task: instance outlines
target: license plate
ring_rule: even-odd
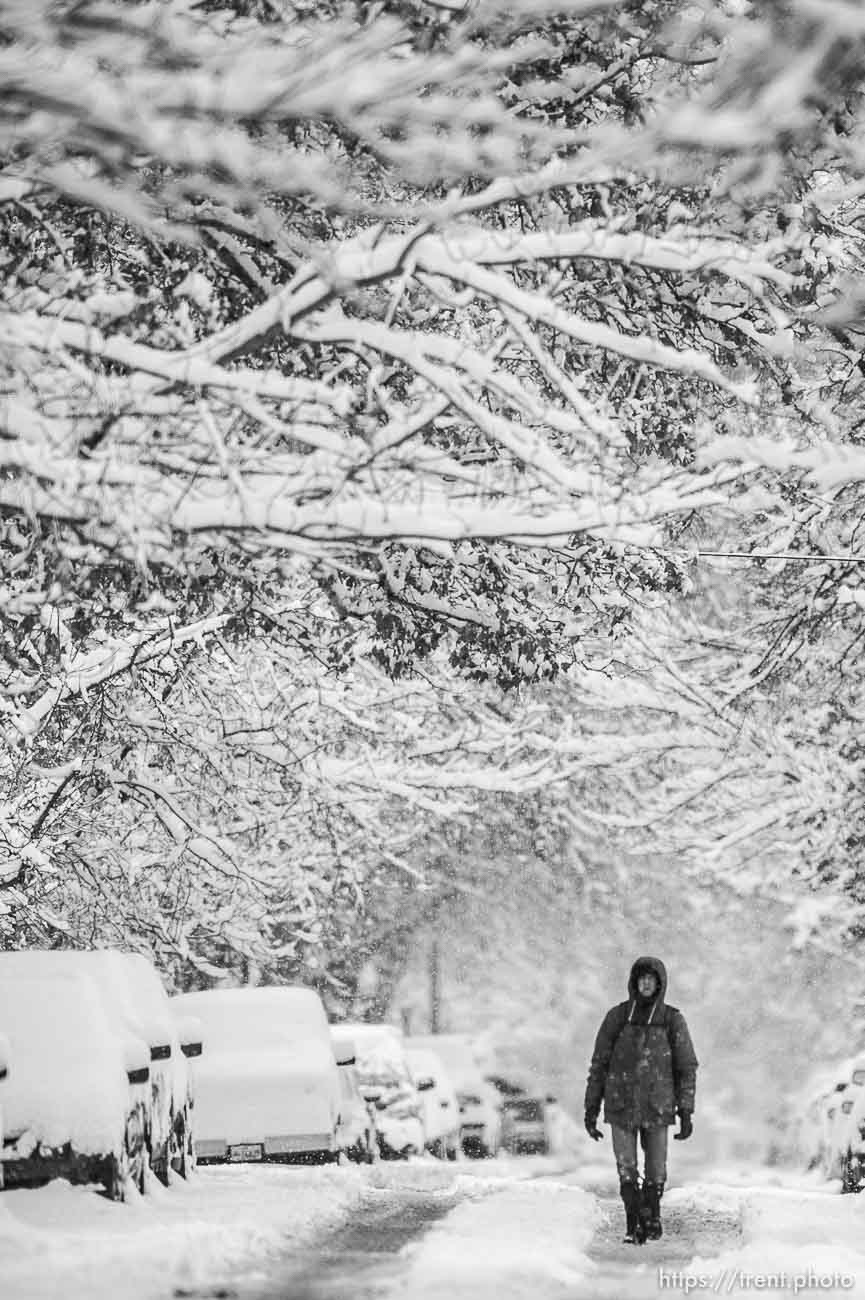
[[[229,1157],[230,1161],[244,1162],[249,1161],[259,1161],[263,1159],[263,1144],[240,1144],[229,1147]]]

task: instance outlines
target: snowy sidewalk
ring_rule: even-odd
[[[544,1178],[532,1183],[473,1179],[465,1201],[405,1252],[405,1268],[387,1292],[388,1300],[610,1300],[648,1300],[665,1294],[685,1296],[719,1294],[741,1299],[762,1291],[781,1297],[814,1294],[865,1298],[865,1197],[842,1197],[825,1188],[765,1185],[759,1173],[753,1185],[703,1182],[672,1189],[664,1201],[665,1237],[639,1248],[622,1243],[624,1216],[618,1197],[599,1197],[575,1184],[578,1172],[559,1180]]]
[[[545,1178],[534,1181],[466,1176],[459,1181],[466,1199],[406,1253],[407,1268],[388,1294],[388,1300],[480,1300],[489,1296],[499,1300],[563,1300],[577,1295],[591,1265],[585,1252],[603,1216],[597,1197],[574,1185]]]
[[[759,1290],[781,1297],[814,1294],[865,1299],[865,1195],[841,1197],[833,1188],[759,1169],[711,1169],[701,1178],[670,1189],[663,1202],[665,1237],[638,1248],[622,1244],[623,1212],[607,1168],[541,1158],[448,1164],[428,1160],[358,1169],[237,1166],[203,1170],[187,1185],[180,1182],[124,1206],[60,1182],[37,1191],[13,1191],[0,1194],[0,1297],[5,1300],[167,1300],[228,1294],[249,1297],[300,1295],[345,1298],[344,1280],[352,1280],[352,1293],[383,1300],[653,1300],[660,1296],[726,1295],[741,1300]]]

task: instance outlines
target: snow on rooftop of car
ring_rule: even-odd
[[[194,1015],[202,1022],[206,1041],[206,1052],[278,1049],[313,1037],[329,1041],[329,1029],[321,1000],[313,990],[294,986],[267,986],[196,992],[178,995],[169,1000],[175,1016]]]
[[[153,1045],[166,1042],[166,1018],[164,1014],[153,1016],[137,1001],[123,955],[118,950],[28,949],[29,950],[0,952],[0,974],[5,978],[13,974],[28,977],[85,973],[95,981],[101,1001],[110,1021],[118,1028],[123,1027],[126,1032],[137,1034],[147,1043]]]

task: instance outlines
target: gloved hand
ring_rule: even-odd
[[[585,1118],[585,1127],[587,1132],[592,1139],[596,1141],[603,1139],[603,1133],[598,1129],[596,1121],[598,1116],[586,1113]]]
[[[684,1110],[679,1111],[680,1131],[674,1134],[674,1140],[687,1140],[692,1134],[693,1128],[691,1112]]]

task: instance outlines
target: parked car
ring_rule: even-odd
[[[413,1047],[434,1050],[443,1062],[456,1089],[460,1112],[461,1145],[465,1154],[474,1157],[494,1156],[498,1153],[501,1139],[501,1095],[483,1076],[482,1066],[473,1040],[466,1034],[416,1035],[410,1040]]]
[[[162,1040],[157,1049],[151,1049],[151,1059],[157,1059],[161,1068],[151,1067],[153,1130],[157,1137],[153,1142],[152,1164],[157,1175],[166,1183],[168,1167],[185,1178],[195,1169],[193,1127],[194,1092],[192,1074],[186,1058],[202,1054],[202,1028],[200,1022],[191,1016],[180,1022],[173,1016],[167,992],[153,963],[139,953],[122,953],[121,957],[126,969],[126,977],[139,1014],[143,1016],[148,1038]]]
[[[821,1116],[821,1129],[820,1146],[822,1154],[822,1171],[828,1179],[841,1179],[844,1190],[850,1190],[852,1146],[857,1139],[854,1112],[859,1094],[865,1084],[865,1056],[859,1055],[839,1063],[834,1067],[833,1084],[825,1094],[820,1110]]]
[[[356,1066],[359,1085],[364,1098],[373,1105],[380,1152],[384,1159],[404,1158],[423,1153],[425,1142],[422,1116],[424,1108],[407,1059],[404,1041],[398,1031],[386,1024],[353,1022],[339,1024],[339,1030],[353,1039],[356,1051]]]
[[[351,1161],[373,1163],[380,1157],[378,1134],[376,1128],[373,1109],[363,1096],[358,1079],[356,1065],[356,1050],[352,1039],[332,1028],[331,1035],[338,1071],[341,1096],[338,1147]]]
[[[14,1067],[3,1085],[4,1132],[2,1146],[3,1179],[6,1186],[41,1185],[59,1176],[76,1183],[101,1183],[113,1199],[124,1200],[130,1186],[145,1191],[148,1157],[146,1142],[146,1086],[149,1080],[149,1057],[145,1047],[131,1038],[123,1044],[110,1023],[94,980],[82,974],[29,978],[3,971],[0,981],[0,1025],[14,1057]]]
[[[413,1048],[409,1038],[406,1049],[407,1059],[420,1094],[423,1117],[425,1149],[440,1158],[455,1160],[461,1152],[461,1119],[456,1091],[441,1058],[431,1049],[421,1047]]]
[[[167,1006],[154,1008],[134,979],[131,955],[115,950],[30,949],[0,952],[0,980],[13,973],[26,977],[85,973],[96,983],[107,1018],[117,1036],[124,1041],[131,1039],[145,1046],[150,1063],[149,1082],[144,1090],[146,1115],[145,1130],[149,1164],[162,1182],[167,1184],[173,1139],[170,1100],[173,1093],[176,1058],[173,1054],[174,1025]]]
[[[196,992],[178,995],[169,1000],[179,1019],[194,1016],[201,1022],[206,1051],[193,1065],[195,1080],[195,1149],[198,1163],[261,1161],[270,1159],[320,1161],[336,1159],[339,1149],[340,1083],[327,1020],[320,998],[312,989],[296,986],[266,986]]]
[[[862,1126],[865,1103],[865,1056],[861,1055],[844,1062],[827,1107],[827,1145],[824,1169],[830,1177],[840,1177],[843,1192],[858,1191],[862,1181],[864,1159]],[[828,1112],[831,1108],[833,1113],[830,1119]]]
[[[547,1118],[547,1102],[545,1098],[526,1096],[511,1096],[504,1100],[502,1108],[501,1146],[513,1154],[529,1153],[548,1154],[550,1147],[550,1136]]]
[[[841,1167],[842,1193],[859,1193],[865,1186],[865,1070],[860,1067],[858,1072],[862,1081],[857,1083],[854,1101],[850,1114],[850,1121],[847,1133],[847,1142]]]

